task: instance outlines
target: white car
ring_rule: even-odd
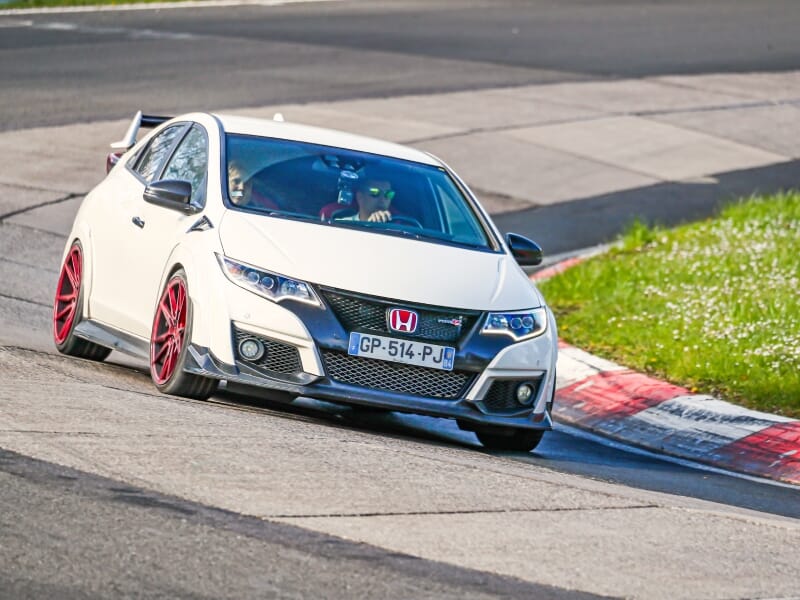
[[[534,242],[513,234],[502,236],[463,181],[436,157],[408,147],[349,134],[283,122],[199,113],[172,118],[143,116],[137,113],[123,141],[111,146],[125,151],[109,154],[108,175],[83,201],[67,242],[54,302],[53,335],[60,353],[102,361],[112,349],[148,359],[153,382],[164,393],[207,399],[223,380],[231,387],[249,386],[346,404],[457,419],[460,428],[475,432],[485,447],[532,450],[548,428],[556,380],[557,336],[553,315],[520,266],[541,263],[542,251]],[[140,126],[156,128],[136,143]]]

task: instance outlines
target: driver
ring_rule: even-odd
[[[395,195],[390,182],[384,179],[367,179],[360,183],[355,192],[355,198],[358,209],[358,213],[348,220],[354,220],[374,222],[388,222],[392,220],[392,214],[389,209],[391,203]]]

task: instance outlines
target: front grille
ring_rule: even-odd
[[[487,410],[499,412],[506,411],[520,411],[531,407],[538,396],[538,392],[540,380],[495,380],[490,387],[483,399],[483,403]],[[527,406],[520,405],[516,399],[516,392],[517,386],[523,382],[531,384],[534,389],[531,404]]]
[[[445,399],[456,399],[462,397],[475,375],[471,373],[455,371],[447,371],[351,356],[343,352],[323,350],[322,354],[327,374],[331,379],[343,383],[402,394]]]
[[[387,309],[398,307],[413,309],[419,314],[417,330],[412,337],[434,341],[456,342],[464,333],[468,332],[481,313],[473,311],[460,311],[452,309],[420,309],[414,306],[375,298],[368,298],[324,289],[323,294],[346,331],[367,330],[379,333],[397,334],[388,329],[386,319]]]
[[[299,352],[295,346],[290,345],[247,332],[233,327],[237,359],[254,367],[274,372],[288,374],[294,374],[303,370]],[[238,348],[241,341],[248,338],[260,341],[265,347],[265,354],[258,361],[251,361],[240,355]]]

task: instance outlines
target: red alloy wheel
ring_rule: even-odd
[[[75,243],[71,248],[63,264],[56,290],[53,315],[53,330],[55,342],[60,346],[65,343],[68,338],[78,310],[78,301],[80,292],[82,273],[82,255],[80,246]]]
[[[170,280],[159,302],[154,321],[151,335],[150,358],[151,371],[154,382],[158,385],[162,385],[168,381],[174,373],[183,347],[188,308],[188,303],[185,283],[182,278],[176,276]]]

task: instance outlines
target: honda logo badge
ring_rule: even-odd
[[[416,331],[418,323],[418,314],[413,311],[405,309],[390,309],[388,313],[388,325],[391,330],[404,333],[413,333]]]

